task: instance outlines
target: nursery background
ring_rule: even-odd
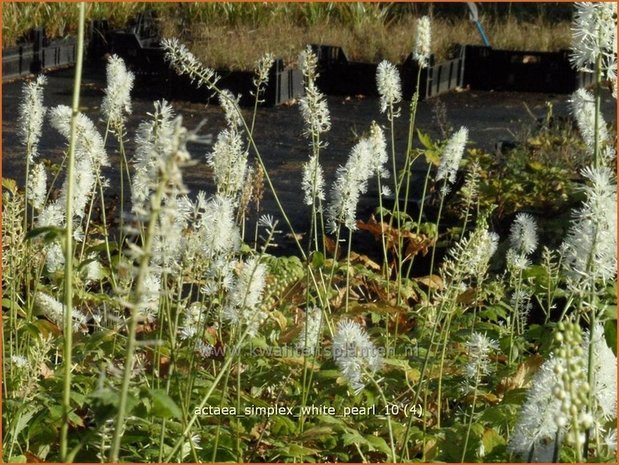
[[[3,275],[3,459],[7,461],[146,462],[387,462],[616,461],[616,6],[611,3],[502,3],[305,3],[293,4],[3,3],[2,265]]]

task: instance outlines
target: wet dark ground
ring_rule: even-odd
[[[434,137],[440,137],[446,128],[458,129],[461,125],[468,127],[472,145],[493,151],[497,142],[505,140],[519,140],[535,127],[537,119],[545,116],[548,102],[552,104],[555,116],[568,116],[568,96],[551,94],[461,91],[420,102],[415,126]],[[307,160],[310,150],[308,142],[302,135],[303,123],[298,106],[294,103],[284,106],[258,109],[255,132],[255,140],[284,207],[296,232],[303,232],[309,228],[309,209],[304,205],[301,187],[301,165]],[[321,157],[328,186],[333,181],[337,167],[345,162],[357,136],[365,132],[373,120],[384,126],[388,124],[385,115],[380,113],[378,98],[329,96],[328,100],[333,129],[324,137],[328,144]],[[23,81],[3,84],[2,99],[2,175],[23,184],[25,165],[23,151],[16,133],[16,120]],[[215,105],[177,101],[171,104],[182,117],[186,127],[193,128],[205,119],[203,133],[216,135],[225,125],[221,109]],[[99,117],[99,108],[105,86],[105,73],[86,70],[84,77],[80,103],[82,111],[96,121]],[[209,193],[214,191],[213,181],[205,162],[205,155],[211,148],[207,146],[189,146],[197,164],[184,172],[184,180],[193,195],[201,189]],[[45,95],[45,106],[50,107],[61,104],[71,105],[73,69],[66,69],[49,74]],[[132,138],[138,125],[153,108],[152,100],[162,97],[146,83],[138,83],[134,92],[133,112],[128,121],[128,134]],[[47,123],[40,144],[40,156],[60,163],[65,141]],[[396,149],[402,165],[408,129],[408,114],[403,110],[403,116],[396,120]],[[376,188],[374,183],[360,205],[359,218],[365,220],[376,205]],[[419,198],[426,167],[420,159],[415,168],[412,197]],[[261,205],[262,213],[270,213],[276,218],[282,218],[272,196],[267,190]],[[117,179],[118,155],[113,144],[107,149],[113,166],[104,173],[112,180]],[[616,102],[608,94],[603,102],[603,111],[607,120],[616,120]],[[291,240],[281,237],[282,252],[291,250]],[[126,144],[128,157],[132,156],[134,144],[131,138]],[[112,186],[110,193],[111,201],[118,201]],[[252,231],[255,218],[251,218],[247,227]],[[251,119],[251,109],[244,109],[246,117]],[[103,122],[98,122],[101,133],[105,130]]]

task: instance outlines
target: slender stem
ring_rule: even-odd
[[[384,394],[384,392],[378,383],[370,373],[369,378],[376,387],[383,402],[387,411],[387,421],[389,433],[390,442],[391,454],[390,460],[394,463],[396,462],[395,444],[392,425],[390,412],[388,411],[389,405]]]
[[[71,388],[72,338],[73,324],[72,320],[73,290],[73,214],[73,199],[75,152],[77,133],[77,118],[79,110],[79,102],[83,59],[85,16],[85,2],[79,2],[79,23],[77,45],[77,54],[72,106],[72,111],[69,148],[67,171],[66,216],[65,245],[64,290],[64,303],[65,307],[64,326],[64,351],[63,356],[64,372],[63,395],[63,420],[61,428],[60,449],[61,461],[66,463],[68,456],[68,433],[69,423]]]
[[[438,381],[437,398],[437,428],[440,428],[441,422],[442,389],[443,373],[446,350],[450,328],[452,317],[452,312],[447,316],[447,320],[443,339],[443,343],[439,367]]]
[[[345,311],[348,312],[349,303],[350,285],[350,257],[351,253],[352,233],[352,229],[349,229],[347,249],[347,254],[346,265],[347,263],[346,272],[346,280],[345,303]]]
[[[423,217],[423,213],[428,184],[431,172],[432,166],[429,162],[424,182],[424,185],[421,198],[420,203],[418,218],[416,225],[416,234],[419,235],[421,222]],[[413,256],[410,261],[408,267],[406,276],[409,277],[411,273],[414,261],[415,256]]]
[[[144,282],[148,271],[152,246],[152,242],[161,207],[162,198],[167,181],[166,169],[162,169],[161,178],[158,184],[157,189],[152,198],[151,216],[146,234],[132,301],[130,318],[128,324],[128,338],[126,350],[125,363],[114,435],[109,457],[109,462],[118,462],[120,446],[120,442],[123,434],[124,425],[130,380],[133,369],[133,361],[136,343],[136,336],[137,320],[140,300],[144,290]]]
[[[467,427],[467,431],[464,444],[461,458],[460,462],[463,463],[466,456],[466,452],[470,436],[474,415],[475,409],[475,405],[477,398],[477,392],[479,384],[480,372],[480,368],[478,364],[476,371],[475,380],[475,384],[473,398],[471,409],[471,413]]]

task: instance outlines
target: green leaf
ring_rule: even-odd
[[[434,145],[428,134],[427,134],[423,132],[419,129],[417,129],[417,133],[419,141],[425,148],[430,149],[434,148]]]
[[[285,457],[303,458],[304,457],[318,454],[319,452],[318,450],[309,448],[296,444],[291,444],[287,446],[277,449],[277,453]]]
[[[494,448],[500,445],[505,445],[506,443],[505,439],[495,430],[491,428],[487,428],[484,432],[482,436],[482,443],[484,447],[485,454],[492,452]]]
[[[64,231],[63,229],[53,226],[45,226],[43,227],[33,228],[32,230],[28,231],[25,237],[26,240],[31,240],[39,236],[43,236],[44,242],[52,242],[55,238],[63,235]]]
[[[343,445],[346,446],[353,444],[364,445],[368,445],[368,441],[356,430],[351,430],[350,432],[346,433],[342,437]]]
[[[323,440],[333,434],[333,428],[326,426],[315,426],[305,431],[301,436],[304,440]]]
[[[613,319],[607,321],[604,326],[605,339],[608,345],[616,356],[617,338],[617,319]]]
[[[17,190],[17,186],[16,181],[10,178],[3,178],[2,181],[2,187],[12,192],[14,192]]]
[[[179,418],[182,416],[182,412],[171,397],[163,390],[157,389],[150,390],[150,397],[153,403],[151,413],[156,416],[168,419],[169,418]]]
[[[385,440],[381,437],[376,436],[372,435],[366,435],[365,438],[369,446],[371,451],[376,450],[384,453],[389,456],[391,453],[391,449]]]
[[[317,269],[321,269],[324,265],[325,259],[324,255],[320,252],[319,251],[315,251],[314,253],[313,251],[311,258],[312,266]]]
[[[9,457],[8,462],[9,463],[27,463],[27,460],[25,456],[23,455],[19,455],[17,456],[13,456]]]

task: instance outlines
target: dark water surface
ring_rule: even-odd
[[[440,137],[445,126],[455,130],[463,125],[469,128],[471,143],[484,149],[493,150],[497,141],[518,139],[535,125],[536,119],[545,116],[547,102],[552,103],[555,116],[568,115],[568,96],[547,94],[464,91],[451,93],[419,103],[417,127],[435,137]],[[294,104],[272,108],[259,108],[256,120],[255,139],[275,188],[296,232],[309,229],[309,210],[303,203],[303,193],[300,186],[302,165],[307,159],[311,149],[302,134],[303,124],[298,105]],[[373,120],[387,128],[388,123],[385,115],[380,113],[378,99],[358,96],[344,97],[330,96],[328,100],[332,121],[332,130],[323,137],[328,144],[321,157],[327,184],[331,185],[338,165],[344,164],[357,136],[365,132]],[[24,152],[16,133],[16,122],[23,81],[3,84],[2,113],[2,172],[4,177],[13,178],[23,185],[25,167]],[[226,125],[219,106],[173,100],[172,105],[183,118],[185,127],[193,128],[206,118],[203,133],[215,135]],[[133,94],[133,112],[128,121],[127,155],[131,158],[134,150],[133,136],[138,125],[153,108],[152,100],[159,98],[147,84],[138,84]],[[85,71],[80,103],[81,110],[95,121],[99,118],[99,108],[105,86],[104,72]],[[191,146],[190,151],[197,164],[184,172],[184,181],[194,195],[201,189],[209,193],[214,191],[213,181],[205,162],[205,155],[211,148],[207,146]],[[73,70],[68,69],[49,74],[44,106],[71,105]],[[62,137],[46,123],[40,145],[40,156],[60,163],[65,143]],[[403,116],[396,120],[396,149],[402,165],[408,129],[408,111],[402,111]],[[110,143],[108,150],[112,166],[104,174],[112,180],[109,196],[111,201],[118,201],[114,191],[118,172],[119,158],[114,144]],[[377,200],[375,183],[361,203],[359,218],[365,220]],[[261,205],[263,212],[282,218],[270,192],[266,192]],[[422,161],[414,167],[416,174],[413,185],[413,197],[420,195],[425,168]],[[607,95],[603,102],[603,110],[607,120],[616,119],[616,101]],[[289,249],[291,241],[281,238],[283,250]],[[106,128],[100,120],[97,124],[102,134]],[[245,109],[245,116],[251,119],[251,109]],[[251,219],[249,226],[252,230],[255,219]]]

